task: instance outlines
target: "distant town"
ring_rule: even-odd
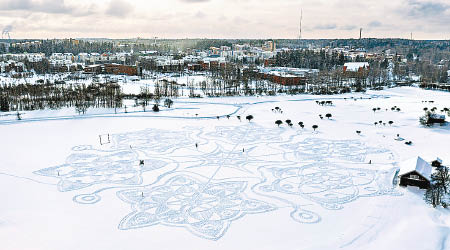
[[[44,108],[48,105],[30,105],[28,98],[19,98],[20,93],[14,90],[22,85],[41,83],[56,84],[61,88],[75,88],[80,85],[105,84],[116,85],[114,94],[109,97],[116,101],[126,98],[140,98],[144,96],[158,100],[162,97],[180,97],[267,95],[308,93],[315,94],[335,94],[351,92],[362,92],[368,89],[378,89],[386,86],[411,85],[418,85],[424,88],[450,90],[450,58],[449,41],[420,41],[400,39],[294,40],[221,40],[199,39],[173,40],[136,38],[127,40],[93,39],[18,40],[4,39],[0,41],[0,87],[2,91],[1,102],[3,111]],[[138,82],[147,81],[139,92],[128,93],[119,86],[121,82]],[[171,91],[161,91],[162,85],[169,85]]]

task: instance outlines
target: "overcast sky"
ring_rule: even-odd
[[[359,28],[363,28],[363,37],[390,37],[409,38],[412,31],[414,39],[450,39],[450,0],[444,0],[97,0],[93,1],[83,0],[0,0],[0,29],[10,31],[11,38],[69,38],[92,37],[125,38],[141,37],[146,38],[156,37],[167,38],[296,38],[299,34],[300,9],[303,9],[303,38],[358,38]]]

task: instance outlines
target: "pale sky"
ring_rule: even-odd
[[[10,30],[11,38],[79,38],[84,37],[131,38],[137,37],[148,38],[155,37],[170,38],[297,38],[299,33],[300,9],[303,9],[303,38],[358,38],[359,28],[363,28],[363,37],[383,37],[409,38],[412,31],[414,39],[450,39],[450,0],[272,0],[98,0],[94,1],[82,0],[0,0],[0,30]]]

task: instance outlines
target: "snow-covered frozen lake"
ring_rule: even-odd
[[[441,208],[433,209],[423,201],[423,191],[413,188],[399,188],[392,183],[401,163],[419,155],[430,161],[439,156],[447,166],[450,162],[450,126],[424,128],[418,123],[424,107],[450,107],[450,93],[404,87],[366,93],[329,96],[295,96],[183,99],[175,99],[173,108],[156,113],[133,109],[115,114],[114,110],[91,110],[85,115],[75,115],[72,110],[25,112],[19,122],[13,115],[0,117],[0,249],[162,249],[297,249],[450,249],[450,211]],[[319,106],[317,100],[333,100],[333,105]],[[414,143],[409,146],[395,139],[398,135]],[[286,125],[287,118],[293,121],[293,128]],[[332,114],[331,119],[318,117],[328,113]],[[250,123],[244,118],[252,114],[254,118]],[[279,128],[275,123],[276,119],[284,122]],[[401,111],[391,111],[392,106],[400,107]],[[301,121],[306,125],[303,130],[297,123]],[[373,125],[380,120],[387,125]],[[271,111],[278,106],[283,112]],[[380,111],[372,112],[373,107],[380,107]],[[315,132],[311,125],[319,125]]]

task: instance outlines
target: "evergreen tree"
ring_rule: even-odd
[[[449,171],[447,167],[442,166],[437,169],[431,176],[431,184],[425,193],[424,198],[426,202],[434,207],[441,205],[444,207],[448,207],[449,196],[450,180],[450,176]]]

